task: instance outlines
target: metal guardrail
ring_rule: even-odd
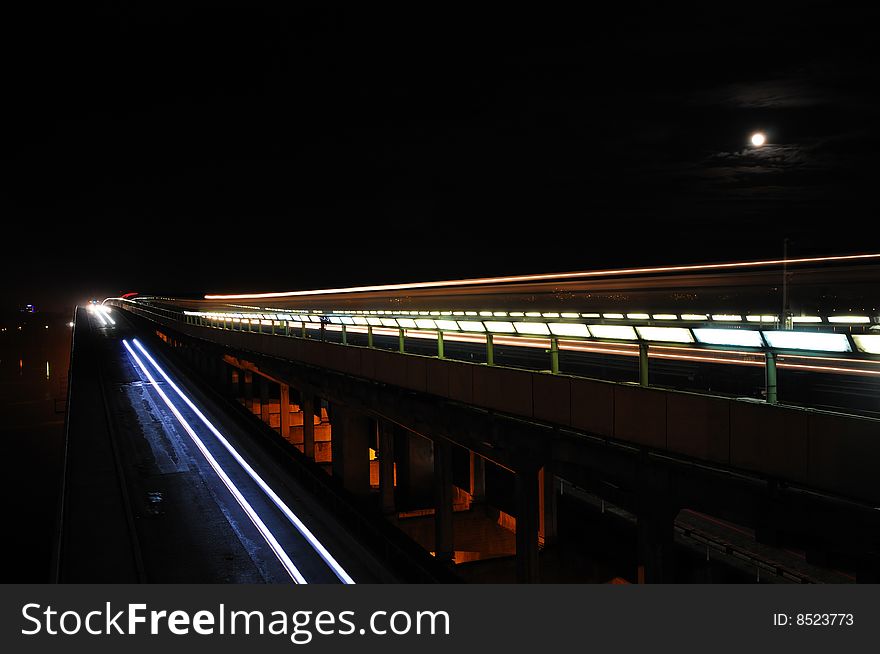
[[[351,333],[366,334],[368,348],[374,346],[374,335],[397,337],[399,352],[406,352],[406,338],[426,338],[436,341],[436,357],[444,359],[447,340],[485,344],[486,364],[494,366],[496,344],[545,349],[551,374],[560,374],[560,351],[579,350],[639,357],[639,384],[649,386],[649,359],[652,355],[678,359],[685,350],[696,355],[688,360],[764,366],[765,372],[764,398],[772,405],[778,401],[778,366],[810,370],[810,365],[779,362],[788,358],[823,362],[813,370],[841,373],[848,371],[835,362],[848,362],[862,367],[849,369],[852,374],[880,376],[880,336],[867,316],[837,316],[839,321],[797,329],[766,329],[764,323],[774,322],[777,316],[745,316],[760,324],[706,322],[710,315],[680,314],[598,314],[517,312],[433,311],[394,312],[388,311],[263,313],[255,311],[206,312],[167,307],[169,301],[114,299],[105,301],[134,307],[158,317],[210,328],[279,336],[308,338],[310,332],[319,332],[322,341],[328,331],[340,333],[343,346]],[[742,315],[713,315],[719,319],[742,319]],[[591,322],[583,321],[585,316],[598,316]],[[675,326],[667,326],[672,319],[681,321]]]

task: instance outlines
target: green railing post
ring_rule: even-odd
[[[347,345],[347,334],[346,325],[342,323],[341,328],[341,333],[342,343],[343,345]]]
[[[639,382],[641,386],[648,386],[649,384],[648,347],[648,344],[644,342],[639,342]]]
[[[765,372],[766,394],[766,402],[769,404],[776,404],[778,399],[777,378],[776,353],[770,351],[765,351]]]
[[[302,324],[301,322],[301,336],[303,339],[307,338],[307,335],[305,323],[304,321]]]
[[[494,342],[493,335],[489,332],[486,336],[486,349],[487,365],[494,366]]]
[[[399,353],[405,353],[405,331],[403,328],[399,328],[398,332],[399,344]]]
[[[551,350],[550,348],[551,362],[551,374],[559,374],[559,352],[558,339],[555,337],[551,337],[550,342]]]
[[[367,327],[368,347],[373,348],[374,346],[373,334],[373,330],[372,325],[368,325]]]
[[[437,356],[441,359],[445,358],[444,345],[444,339],[442,330],[438,330],[437,335]]]

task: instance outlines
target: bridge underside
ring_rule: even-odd
[[[634,568],[628,578],[645,582],[676,580],[674,546],[686,515],[703,514],[752,529],[757,540],[770,545],[794,539],[806,551],[808,560],[823,561],[839,553],[854,562],[860,582],[876,580],[880,530],[871,505],[800,487],[781,476],[757,473],[717,462],[730,455],[728,442],[708,440],[690,456],[658,448],[653,438],[656,415],[640,396],[627,411],[627,429],[641,437],[626,442],[571,427],[534,416],[534,406],[527,407],[530,418],[408,388],[407,376],[424,374],[418,366],[389,363],[387,373],[400,376],[400,384],[378,381],[344,372],[349,349],[306,339],[279,339],[260,334],[237,334],[190,325],[161,325],[156,333],[221,393],[240,404],[278,434],[304,459],[323,469],[368,514],[382,515],[440,560],[454,561],[460,576],[482,578],[483,570],[507,570],[518,581],[559,580],[552,564],[560,526],[560,506],[580,492],[631,515],[635,521]],[[490,391],[505,395],[495,401],[509,405],[533,400],[518,396],[515,387]],[[590,420],[601,420],[601,395],[584,398],[583,411],[596,410]],[[546,377],[544,406],[554,406],[554,378]],[[377,378],[383,357],[407,356],[375,351]],[[296,357],[285,354],[283,342],[296,342]],[[455,367],[450,367],[446,384],[454,386]]]

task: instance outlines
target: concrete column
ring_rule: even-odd
[[[226,382],[225,391],[227,395],[233,398],[237,397],[238,375],[238,370],[234,367],[227,364],[226,367]]]
[[[395,513],[394,480],[394,428],[392,424],[384,420],[379,420],[378,426],[379,432],[379,446],[378,450],[379,462],[379,480],[382,513],[389,514]]]
[[[670,583],[674,581],[674,519],[677,512],[661,503],[645,508],[637,517],[637,536],[638,540],[637,551],[637,583]]]
[[[315,456],[315,437],[314,422],[316,398],[310,394],[303,392],[301,395],[301,407],[303,414],[303,453],[308,457],[314,460]]]
[[[470,492],[473,502],[483,502],[485,499],[485,459],[471,450],[470,455]]]
[[[440,439],[433,441],[435,533],[435,557],[440,560],[452,560],[454,552],[453,495],[452,472],[452,448],[448,441]]]
[[[350,409],[334,405],[332,413],[332,435],[331,444],[333,477],[339,480],[348,491],[360,496],[367,495],[370,491],[370,469],[369,458],[370,436],[370,421],[366,416]]]
[[[395,459],[397,472],[396,509],[406,511],[430,508],[434,506],[434,474],[433,447],[430,440],[405,430],[397,430],[395,442]]]
[[[259,385],[261,408],[261,420],[268,425],[270,423],[269,404],[269,380],[265,377],[259,374]]]
[[[243,394],[245,401],[245,406],[252,411],[253,407],[253,373],[246,369],[243,373]]]
[[[290,438],[290,413],[289,386],[286,384],[280,384],[280,432],[282,437],[286,439]]]
[[[516,481],[516,569],[517,583],[537,583],[539,579],[538,540],[539,533],[539,497],[538,470],[532,467],[526,467],[517,471],[515,475]]]
[[[545,464],[538,472],[539,498],[539,540],[545,547],[554,544],[557,538],[557,497],[555,489],[555,476],[549,466]]]

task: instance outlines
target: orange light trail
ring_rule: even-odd
[[[791,259],[779,259],[756,261],[636,268],[525,275],[498,277],[380,285],[325,289],[277,292],[234,294],[208,294],[203,297],[208,300],[234,300],[308,296],[368,292],[409,290],[529,282],[534,282],[636,274],[684,272],[712,270],[724,270],[777,265],[794,265],[798,264],[880,259],[880,252],[875,254],[845,255]]]
[[[685,355],[683,347],[652,345],[648,353],[649,358],[654,358],[689,362],[764,367],[765,363],[761,354],[727,350],[691,350]],[[785,363],[784,359],[804,359],[813,361],[850,362],[846,359],[830,357],[817,357],[798,355],[783,355],[776,367],[811,371],[831,374],[836,373],[869,376],[880,376],[880,370],[870,370],[832,366]],[[633,357],[638,357],[638,345],[627,343],[593,343],[559,339],[559,350]],[[496,336],[493,341],[495,345],[541,349],[550,348],[550,339]],[[444,332],[444,341],[485,344],[486,340],[484,335]],[[437,333],[433,331],[405,329],[406,338],[417,338],[427,340],[437,340]],[[373,327],[373,335],[397,336],[399,330],[381,327]],[[346,332],[367,334],[367,326],[346,326]],[[859,360],[858,364],[880,365],[880,360]],[[327,325],[329,331],[341,331],[341,325]],[[663,349],[669,352],[656,352]]]

